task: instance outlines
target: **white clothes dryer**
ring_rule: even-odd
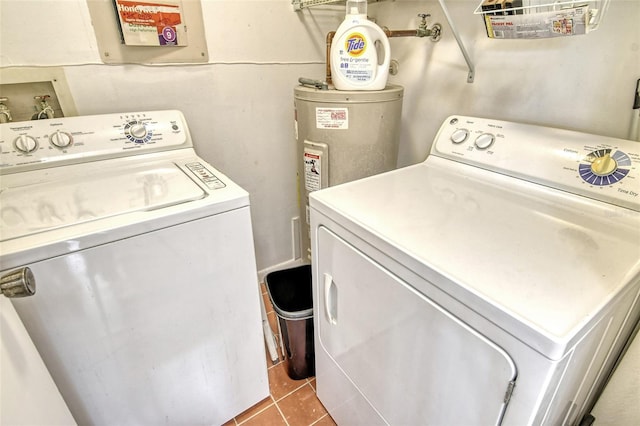
[[[423,163],[312,193],[310,199],[311,208],[317,395],[338,424],[353,425],[501,425],[576,425],[589,413],[599,390],[640,316],[640,146],[630,141],[497,120],[460,116],[447,117],[434,140],[430,155]]]
[[[11,271],[36,283],[34,295],[11,300],[78,424],[221,424],[269,395],[260,313],[260,304],[248,193],[196,155],[184,116],[179,111],[156,111],[61,118],[0,124],[1,173],[0,212],[0,273],[9,285],[21,285],[19,277],[12,284]],[[12,362],[21,369],[21,359]],[[2,344],[10,344],[4,334]],[[25,291],[34,283],[26,282]]]

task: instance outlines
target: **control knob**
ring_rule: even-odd
[[[610,153],[608,153],[603,156],[596,158],[591,164],[591,170],[595,175],[600,176],[607,176],[613,173],[617,168],[617,162],[612,158]]]
[[[495,140],[495,136],[493,134],[487,133],[483,133],[477,137],[474,143],[477,148],[483,150],[488,148],[492,145]]]
[[[591,185],[602,186],[609,186],[618,182],[629,174],[633,165],[630,156],[623,152],[614,150],[610,148],[602,148],[588,154],[582,161],[578,168],[580,177],[586,182]]]
[[[457,129],[451,134],[450,139],[454,144],[459,144],[465,141],[469,135],[469,131],[466,129]]]
[[[132,123],[130,128],[129,129],[129,133],[137,139],[143,139],[147,134],[147,130],[144,124],[143,123],[135,122],[136,123]]]
[[[71,145],[72,139],[71,134],[64,132],[58,131],[50,135],[50,142],[56,147],[61,148],[65,148]]]
[[[30,153],[34,151],[38,148],[38,144],[34,137],[25,135],[21,135],[15,139],[14,144],[15,148],[19,151],[23,153]]]

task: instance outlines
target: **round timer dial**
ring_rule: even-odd
[[[495,136],[493,134],[489,133],[483,133],[477,137],[474,143],[477,148],[481,150],[487,149],[488,148],[493,144],[495,140]]]
[[[467,129],[457,129],[451,134],[450,139],[454,144],[459,144],[463,142],[468,138],[469,132]]]
[[[139,121],[131,121],[126,124],[124,128],[127,139],[135,143],[140,143],[140,144],[148,142],[151,138],[152,134],[151,130],[146,128],[145,124]]]
[[[65,148],[70,146],[72,142],[72,138],[70,134],[65,132],[57,131],[50,135],[50,141],[53,146],[60,148]]]
[[[603,186],[615,184],[625,177],[629,172],[632,163],[630,157],[625,153],[621,151],[615,151],[611,149],[602,149],[591,152],[579,166],[579,174],[583,180],[592,185]]]
[[[24,153],[30,153],[35,151],[38,147],[38,143],[35,138],[27,135],[22,135],[14,140],[14,145],[17,151]]]

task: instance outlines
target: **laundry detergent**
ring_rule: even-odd
[[[351,0],[347,2],[347,11],[345,19],[338,28],[332,42],[330,55],[332,78],[335,88],[339,90],[381,90],[385,88],[389,72],[390,54],[390,47],[388,39],[382,29],[375,23],[367,19],[366,1]]]

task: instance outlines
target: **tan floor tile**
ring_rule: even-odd
[[[326,410],[317,398],[313,389],[308,383],[301,388],[280,400],[277,403],[289,426],[308,426],[327,414]]]
[[[313,426],[338,426],[329,414],[328,414],[323,417],[313,424]]]
[[[316,385],[316,381],[315,377],[312,377],[307,379],[309,383],[314,390],[315,391],[317,391]]]
[[[306,380],[292,380],[287,374],[284,361],[268,369],[270,392],[274,399],[278,401],[289,393],[307,384]]]
[[[266,409],[258,414],[242,423],[238,423],[243,426],[288,426],[275,404],[270,406]]]
[[[244,421],[258,413],[264,410],[275,403],[271,397],[269,397],[256,404],[242,413],[235,417],[236,423],[240,423]]]

